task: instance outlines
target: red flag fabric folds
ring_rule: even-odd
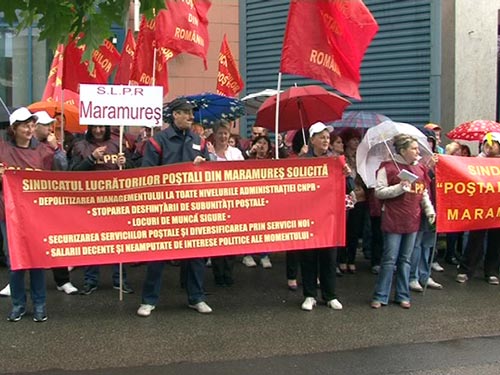
[[[49,73],[44,91],[41,100],[44,101],[48,100],[48,98],[52,97],[57,86],[62,84],[63,58],[64,46],[63,44],[59,44],[55,52],[52,63],[50,68]]]
[[[143,15],[141,22],[130,80],[131,84],[147,86],[154,85],[162,86],[164,90],[162,95],[166,95],[169,91],[167,61],[174,57],[177,53],[167,48],[158,48],[155,36],[156,23],[156,19],[148,20]],[[153,64],[155,67],[153,75]]]
[[[156,38],[159,46],[171,49],[180,53],[184,52],[201,57],[204,62],[205,69],[207,69],[207,56],[209,44],[208,25],[207,13],[212,3],[208,0],[186,1],[170,0],[166,0],[166,5],[167,9],[159,11],[157,18]]]
[[[126,37],[122,50],[120,62],[115,76],[114,83],[128,85],[129,83],[136,47],[136,43],[132,32],[129,28]]]
[[[237,65],[232,54],[228,43],[226,34],[225,33],[221,46],[219,57],[219,64],[216,90],[218,94],[232,97],[236,97],[239,92],[243,89],[244,85],[243,81],[239,73]]]
[[[108,79],[120,60],[120,54],[111,42],[107,40],[96,50],[92,53],[92,60],[95,65],[93,70],[89,73],[88,66],[88,62],[82,62],[81,59],[86,46],[77,46],[77,39],[71,38],[64,51],[63,65],[64,67],[63,72],[62,87],[73,91],[78,92],[80,83],[107,83]]]
[[[349,96],[357,99],[361,99],[359,91],[360,75],[360,66],[366,50],[378,30],[378,24],[362,0],[339,1],[335,0],[314,0],[304,1],[292,0],[285,33],[280,70],[284,73],[294,74],[322,81]]]

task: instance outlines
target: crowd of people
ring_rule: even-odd
[[[364,255],[371,261],[371,272],[377,275],[370,306],[376,310],[386,305],[392,300],[406,310],[411,307],[411,292],[422,292],[424,288],[443,289],[442,285],[431,278],[431,271],[443,271],[438,262],[432,262],[436,248],[434,186],[434,166],[438,159],[435,155],[430,164],[421,164],[418,139],[406,134],[399,134],[392,140],[394,159],[382,163],[378,170],[376,188],[368,188],[357,171],[356,151],[364,134],[357,128],[335,129],[318,121],[305,131],[277,135],[278,158],[309,157],[345,157],[344,173],[346,188],[346,246],[286,252],[286,277],[288,289],[295,291],[302,285],[303,296],[302,311],[312,311],[317,304],[318,289],[326,306],[337,311],[343,308],[336,291],[336,277],[357,272],[356,263],[357,249],[362,239]],[[113,170],[174,164],[184,162],[199,163],[274,158],[275,150],[267,129],[253,126],[251,138],[247,140],[233,133],[231,124],[223,120],[217,121],[211,130],[193,124],[195,106],[184,98],[176,98],[166,106],[163,130],[153,132],[148,127],[125,135],[120,145],[119,129],[108,126],[89,126],[83,136],[72,135],[62,147],[53,131],[58,122],[45,112],[32,113],[26,108],[19,108],[10,115],[10,125],[0,145],[0,174],[7,167],[81,171]],[[499,285],[500,251],[500,228],[447,234],[445,261],[458,267],[456,282],[465,283],[471,278],[484,255],[485,280],[490,284]],[[209,259],[200,258],[180,261],[180,280],[187,293],[187,305],[201,314],[211,313],[212,309],[207,302],[204,284],[207,265],[211,266],[215,285],[231,287],[235,281],[233,270],[236,256],[222,256]],[[0,293],[11,298],[12,308],[7,320],[18,322],[27,312],[25,274],[29,273],[34,322],[47,321],[45,270],[9,271],[9,284]],[[162,276],[166,261],[147,262],[138,316],[149,317],[159,302]],[[90,294],[97,290],[99,281],[99,266],[85,266],[83,287],[79,289],[72,284],[68,268],[55,268],[52,272],[58,290],[67,294]],[[472,156],[469,148],[454,141],[441,148],[440,126],[429,124],[422,130],[433,152],[464,156]],[[500,157],[500,133],[491,133],[482,141],[480,157]],[[240,258],[246,267],[272,268],[270,253],[263,249],[259,254],[245,254]],[[121,273],[118,265],[113,265],[112,286],[126,293],[135,293],[127,279],[126,266]],[[5,261],[9,265],[9,253],[3,193],[0,199],[0,223]],[[398,174],[403,168],[415,176],[415,180],[401,179]],[[395,282],[395,295],[391,298],[393,278]]]

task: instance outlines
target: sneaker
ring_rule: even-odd
[[[0,297],[10,297],[11,295],[10,284],[7,284],[0,292]]]
[[[195,304],[189,304],[188,306],[193,309],[203,314],[208,314],[212,312],[213,311],[207,303],[203,301],[202,301]]]
[[[61,286],[57,286],[57,290],[59,291],[63,291],[65,293],[69,295],[74,295],[78,293],[78,289],[70,282],[67,282]]]
[[[127,284],[129,283],[124,282],[122,286],[122,292],[126,294],[130,294],[134,293],[134,290]],[[113,289],[118,290],[120,290],[120,286],[118,284],[114,284],[116,285],[113,285]]]
[[[467,274],[457,274],[456,278],[455,280],[459,283],[464,283],[468,281],[468,277]]]
[[[246,267],[250,267],[250,268],[258,266],[252,256],[248,255],[243,257],[242,262]]]
[[[211,258],[208,258],[206,262],[206,267],[210,268],[211,266],[212,268],[212,263]]]
[[[444,270],[444,268],[437,262],[433,262],[431,265],[431,269],[436,272],[443,272]]]
[[[138,315],[142,317],[148,317],[152,314],[151,313],[155,308],[155,306],[154,305],[146,304],[141,304],[137,311],[137,315]]]
[[[85,295],[89,295],[93,292],[97,290],[97,286],[95,285],[88,284],[84,284],[84,286],[82,290],[81,289],[80,294]]]
[[[499,285],[499,278],[495,276],[490,276],[487,278],[487,282],[491,285]]]
[[[33,321],[36,322],[44,322],[47,320],[47,316],[45,306],[35,306],[33,314]]]
[[[25,315],[26,311],[24,306],[14,306],[12,310],[7,319],[9,320],[7,321],[15,322],[19,321]]]
[[[301,306],[301,309],[307,311],[312,311],[314,307],[315,307],[317,302],[316,302],[315,298],[311,297],[306,297],[304,301]]]
[[[372,274],[377,275],[380,273],[380,265],[376,265],[372,267],[371,266],[371,270]]]
[[[410,281],[409,285],[410,289],[411,290],[417,292],[423,292],[423,288],[417,280],[412,280],[414,281]],[[429,287],[429,282],[428,285]]]
[[[272,268],[272,264],[270,260],[269,256],[265,256],[260,259],[260,263],[264,269],[267,269]]]
[[[327,307],[329,307],[335,310],[342,310],[343,308],[343,306],[338,299],[334,299],[327,302]]]
[[[287,281],[288,289],[292,291],[297,291],[298,289],[298,284],[296,279],[290,279]]]
[[[429,277],[428,281],[427,282],[427,288],[439,290],[443,289],[443,286],[435,281],[431,278]]]

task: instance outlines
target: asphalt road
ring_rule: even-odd
[[[100,288],[90,296],[68,296],[56,291],[50,272],[47,272],[49,321],[35,324],[28,314],[18,323],[7,322],[6,317],[10,309],[10,300],[0,298],[0,333],[1,343],[0,374],[134,374],[280,374],[485,374],[500,375],[500,287],[489,285],[478,276],[463,286],[454,281],[455,272],[450,265],[443,274],[434,274],[434,278],[446,287],[441,291],[428,290],[425,294],[414,294],[412,309],[405,310],[396,305],[390,305],[379,310],[370,309],[369,303],[376,276],[368,272],[369,262],[360,259],[356,275],[344,275],[338,282],[338,293],[345,310],[333,311],[320,304],[311,312],[300,311],[301,292],[287,291],[284,254],[271,254],[274,267],[268,271],[261,268],[249,269],[238,263],[235,268],[236,284],[229,288],[215,287],[210,269],[207,273],[208,302],[215,311],[210,315],[202,315],[187,307],[185,293],[180,289],[178,279],[179,268],[170,266],[166,268],[160,303],[149,318],[140,318],[134,314],[140,302],[140,291],[145,267],[128,268],[130,282],[137,292],[119,301],[117,292],[111,288],[110,267],[103,267]],[[82,286],[83,271],[79,268],[71,273],[75,285]],[[0,269],[0,281],[3,285],[7,278],[6,269]]]

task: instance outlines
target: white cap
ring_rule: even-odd
[[[325,130],[326,129],[330,134],[333,130],[333,127],[328,125],[328,126],[321,122],[317,122],[313,124],[312,124],[309,129],[309,133],[310,137]]]
[[[46,111],[39,111],[34,114],[36,117],[37,115],[37,124],[45,125],[49,125],[56,120],[50,116]]]
[[[33,117],[34,117],[36,122],[37,117],[28,110],[29,109],[25,107],[21,107],[11,113],[9,117],[10,125],[12,125],[16,122],[24,122]]]
[[[483,138],[482,144],[483,143],[484,143],[491,139],[491,141],[495,141],[499,143],[500,145],[500,132],[489,132],[491,133],[487,133]]]

